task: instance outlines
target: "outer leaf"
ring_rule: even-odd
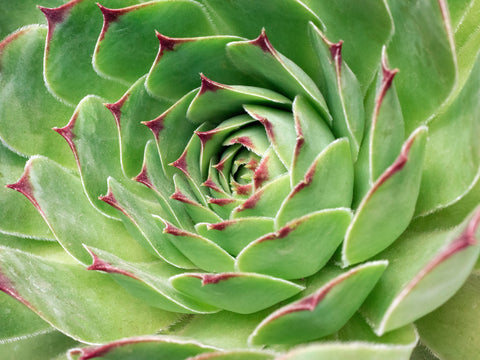
[[[87,272],[82,266],[55,262],[43,259],[33,255],[10,249],[2,248],[0,252],[2,285],[0,289],[23,303],[55,327],[71,337],[89,343],[95,343],[114,340],[120,337],[148,334],[166,326],[175,321],[177,316],[173,314],[149,307],[135,298],[128,295],[106,275],[93,272]]]
[[[479,169],[480,161],[480,148],[475,134],[480,130],[480,105],[478,101],[480,94],[480,56],[478,56],[470,77],[464,87],[446,111],[432,120],[429,126],[429,140],[426,147],[425,166],[422,177],[422,182],[416,212],[420,216],[449,205],[457,201],[470,190],[480,175]],[[448,167],[449,176],[442,175]]]
[[[51,128],[70,115],[72,110],[54,99],[45,87],[41,60],[47,31],[45,27],[32,25],[24,28],[13,34],[0,43],[0,136],[3,141],[16,152],[28,155],[42,154],[56,160],[63,165],[74,168],[74,159],[68,150],[67,144],[58,143],[58,135],[51,131]]]
[[[443,359],[450,360],[461,358],[470,359],[474,359],[478,354],[478,332],[480,316],[478,314],[480,307],[480,275],[478,269],[469,276],[467,281],[455,296],[442,306],[430,314],[427,315],[416,323],[423,342],[439,356]]]
[[[126,90],[124,86],[109,80],[99,77],[91,66],[91,56],[95,47],[96,39],[102,25],[102,16],[94,0],[72,0],[59,8],[41,8],[48,20],[49,28],[45,50],[45,77],[49,90],[67,104],[75,104],[85,96],[93,93],[112,101],[116,100]],[[114,7],[132,5],[136,0],[104,0],[103,5]]]
[[[332,279],[329,273],[324,273],[323,283],[319,281],[321,285],[313,294],[280,308],[262,321],[251,335],[249,341],[254,344],[272,344],[281,343],[294,344],[316,339],[336,332],[343,326],[359,307],[380,277],[387,266],[387,262],[383,261],[364,263]]]
[[[473,216],[469,216],[464,222],[455,228],[441,231],[423,232],[408,232],[393,246],[379,256],[393,261],[376,287],[369,296],[362,310],[374,328],[376,333],[381,334],[409,323],[423,316],[441,305],[447,300],[459,289],[470,273],[477,260],[480,248],[477,244],[477,229],[480,219],[480,213],[478,209]]]
[[[405,1],[387,1],[395,23],[395,32],[387,50],[391,65],[402,70],[396,80],[396,86],[403,113],[405,120],[407,134],[424,122],[436,111],[449,95],[456,80],[456,61],[453,49],[453,41],[447,8],[445,0],[430,0],[426,1],[409,0]]]
[[[158,41],[155,36],[155,30],[169,37],[189,37],[213,35],[213,28],[202,6],[193,1],[185,0],[174,0],[170,1],[151,1],[117,10],[106,7],[118,7],[116,3],[111,5],[103,0],[101,8],[104,18],[104,25],[95,48],[95,55],[93,61],[94,67],[101,73],[111,78],[118,79],[130,84],[134,82],[148,71],[158,49]]]
[[[131,259],[146,259],[150,258],[145,252],[128,234],[120,222],[100,216],[84,195],[80,180],[52,161],[42,157],[32,157],[27,164],[24,173],[18,182],[9,186],[25,195],[35,206],[47,223],[55,236],[68,253],[75,257],[80,262],[86,264],[90,262],[90,257],[84,248],[82,244],[98,247],[108,251],[114,252],[120,256],[127,256]],[[69,209],[68,212],[59,212],[58,209]],[[57,180],[52,182],[52,178]]]
[[[178,275],[171,278],[172,283],[175,288],[211,305],[230,311],[242,314],[250,314],[269,307],[296,294],[305,288],[304,287],[288,281],[264,275],[252,273],[223,273],[217,274],[195,273],[185,273],[187,274]]]
[[[175,360],[183,360],[202,353],[213,351],[214,349],[192,341],[185,341],[175,340],[158,336],[146,336],[142,337],[130,338],[118,340],[104,345],[91,348],[77,348],[69,351],[70,360],[104,359],[121,360],[132,359],[132,354],[134,354],[136,360],[164,359]]]
[[[345,265],[353,264],[363,261],[380,252],[393,243],[406,228],[411,221],[420,186],[420,182],[427,131],[425,127],[421,127],[414,132],[405,143],[399,156],[395,161],[378,179],[362,201],[347,232],[342,251],[342,260]],[[402,197],[397,196],[402,193]]]

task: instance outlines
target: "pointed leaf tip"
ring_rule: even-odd
[[[228,87],[224,85],[214,81],[208,78],[202,73],[200,74],[201,80],[201,86],[197,96],[199,96],[209,91],[211,92],[215,92],[218,90],[227,88]]]
[[[272,54],[276,54],[276,51],[270,42],[266,34],[265,28],[262,28],[261,34],[255,39],[251,41],[248,42],[251,44],[259,47],[265,52],[267,52]]]
[[[48,25],[48,30],[47,41],[51,40],[56,25],[61,23],[65,20],[71,9],[82,0],[73,0],[65,4],[56,8],[49,8],[41,6],[37,6],[40,11],[45,15]]]
[[[86,270],[101,271],[108,273],[114,273],[124,275],[138,280],[138,278],[133,274],[127,271],[120,269],[101,259],[90,249],[86,246],[84,245],[85,249],[89,252],[92,257],[93,262],[92,265],[88,266]]]
[[[141,122],[142,124],[146,126],[151,130],[154,135],[158,143],[160,132],[165,128],[164,124],[165,114],[163,114],[158,117],[154,119],[149,121],[145,121]]]
[[[121,109],[130,96],[130,93],[126,93],[125,95],[116,102],[114,103],[108,103],[104,104],[107,109],[110,110],[115,119],[118,129],[120,129],[120,120],[122,113]]]

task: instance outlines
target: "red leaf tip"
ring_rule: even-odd
[[[224,85],[219,83],[212,80],[208,78],[202,73],[200,74],[201,80],[201,84],[200,89],[197,95],[201,95],[209,91],[214,92],[215,92],[220,89],[224,89],[227,87]]]
[[[146,126],[151,130],[154,135],[158,143],[160,133],[164,128],[164,120],[166,115],[164,114],[163,114],[158,117],[154,119],[149,121],[145,121],[141,122],[142,124]]]
[[[141,171],[138,175],[133,178],[133,180],[143,184],[148,187],[150,188],[154,188],[154,187],[148,175],[148,173],[146,165],[143,165]]]
[[[259,47],[266,53],[270,53],[274,55],[276,54],[276,51],[270,42],[266,34],[265,28],[263,28],[260,35],[255,39],[249,42],[251,44]]]

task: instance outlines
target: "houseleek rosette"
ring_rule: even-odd
[[[476,59],[480,43],[475,15],[480,5],[475,1],[327,1],[181,0],[141,2],[130,0],[50,2],[40,1],[48,25],[27,25],[0,42],[0,177],[7,188],[1,190],[0,247],[0,352],[13,359],[223,359],[478,359],[478,259],[477,228],[480,221],[478,183],[480,152],[478,146],[480,65]],[[40,21],[31,1],[3,3],[2,31],[6,33],[29,21]]]

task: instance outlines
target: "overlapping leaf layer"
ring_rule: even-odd
[[[420,359],[426,351],[431,359],[478,359],[479,325],[469,318],[478,312],[478,273],[479,175],[480,79],[478,1],[284,0],[162,0],[44,1],[39,2],[47,24],[28,25],[7,36],[0,44],[0,182],[0,209],[0,354],[12,359],[164,359],[193,360]],[[41,21],[30,0],[21,4],[3,0],[2,37],[21,25]]]

